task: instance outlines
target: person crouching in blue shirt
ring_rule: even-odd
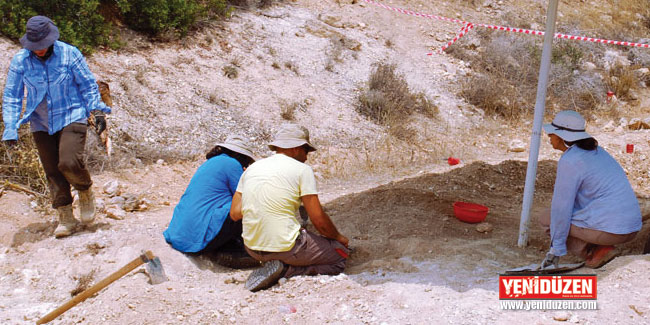
[[[255,157],[246,141],[240,135],[231,135],[222,143],[217,144],[206,156],[207,161],[200,166],[195,173],[175,209],[169,226],[163,233],[166,240],[175,249],[182,252],[204,254],[215,259],[218,264],[234,268],[243,268],[259,266],[259,262],[249,256],[245,250],[242,238],[242,220],[235,222],[229,216],[232,199],[243,171],[255,161]]]
[[[8,72],[3,98],[3,113],[4,129],[2,140],[8,149],[14,148],[18,139],[18,129],[21,125],[30,121],[30,128],[48,183],[52,200],[52,207],[58,211],[59,223],[54,232],[56,238],[68,236],[74,232],[79,221],[73,216],[71,185],[78,191],[79,197],[80,219],[85,224],[91,223],[95,217],[95,199],[91,188],[92,180],[83,160],[85,147],[88,118],[93,111],[96,131],[99,135],[106,127],[106,121],[103,114],[95,114],[99,111],[110,113],[111,109],[101,101],[97,83],[82,54],[77,48],[58,40],[59,30],[49,18],[42,16],[33,16],[26,22],[26,34],[19,40],[24,47],[12,59]],[[21,117],[25,89],[27,98],[24,112]]]
[[[599,268],[619,254],[613,245],[621,244],[633,240],[642,225],[639,203],[623,169],[615,159],[606,151],[585,130],[586,123],[583,117],[575,111],[565,110],[557,114],[551,124],[546,124],[542,127],[548,135],[553,148],[563,152],[557,166],[557,172],[550,211],[540,215],[539,222],[548,230],[550,225],[551,245],[550,250],[542,263],[541,267],[557,266],[560,256],[566,255],[567,251],[584,259],[586,267]]]

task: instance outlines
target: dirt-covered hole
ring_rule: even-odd
[[[363,284],[381,283],[386,281],[429,283],[436,285],[446,285],[459,291],[463,291],[478,287],[490,290],[497,290],[497,275],[507,269],[527,265],[541,261],[549,245],[549,239],[538,224],[535,213],[550,206],[556,169],[556,161],[543,161],[539,163],[529,237],[529,245],[525,248],[517,248],[521,210],[521,206],[527,163],[522,161],[505,161],[497,165],[476,162],[441,174],[430,174],[387,184],[367,191],[342,197],[327,204],[326,208],[343,234],[349,235],[354,252],[345,271]],[[454,217],[452,205],[454,201],[465,201],[487,205],[490,210],[485,222],[491,224],[492,230],[486,233],[477,231],[477,225],[462,222]],[[622,248],[629,253],[639,253],[642,245],[635,241]],[[566,257],[565,261],[574,261],[574,257]]]

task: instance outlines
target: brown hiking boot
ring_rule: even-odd
[[[280,278],[284,275],[285,271],[285,264],[278,260],[272,260],[265,263],[263,267],[255,270],[250,274],[245,284],[245,288],[253,292],[268,288],[272,286],[277,283]]]
[[[84,191],[78,191],[79,195],[79,199],[80,217],[82,223],[87,224],[92,223],[95,218],[95,200],[94,195],[91,188]]]
[[[54,234],[56,238],[60,238],[65,237],[70,235],[74,232],[77,225],[78,225],[78,221],[74,218],[72,205],[68,205],[57,208],[58,213],[59,223],[55,230],[54,229]]]

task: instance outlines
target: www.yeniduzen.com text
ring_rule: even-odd
[[[597,301],[577,301],[555,300],[501,300],[500,303],[501,309],[510,310],[594,310],[598,309]]]

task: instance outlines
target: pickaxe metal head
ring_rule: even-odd
[[[168,280],[160,260],[156,255],[155,257],[151,251],[148,251],[143,253],[140,257],[145,264],[146,273],[150,276],[150,283],[154,285],[162,283]]]

